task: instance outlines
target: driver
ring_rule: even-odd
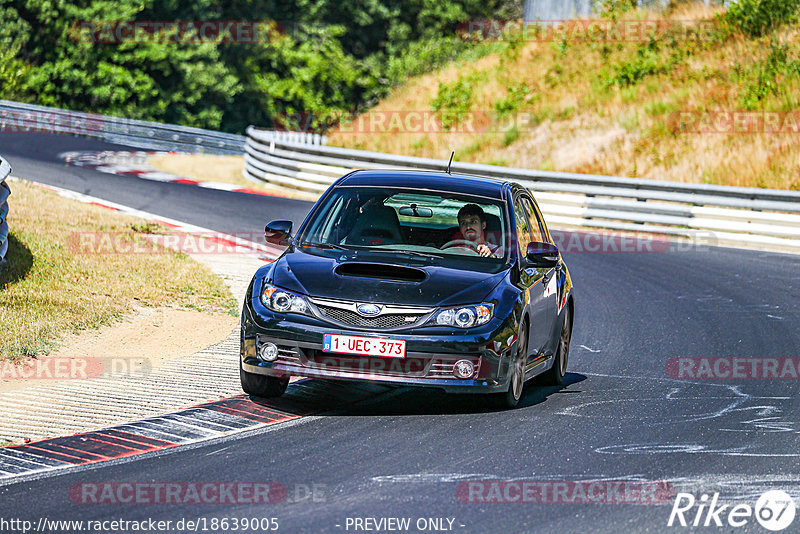
[[[487,224],[484,210],[478,204],[467,204],[459,210],[458,215],[459,228],[464,240],[472,242],[476,244],[476,251],[483,257],[496,257],[500,245],[492,245],[486,242],[485,237],[485,232]]]

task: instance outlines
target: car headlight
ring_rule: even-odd
[[[309,307],[305,297],[269,284],[264,284],[261,299],[262,303],[270,310],[281,313],[294,313],[307,314],[309,311]]]
[[[454,326],[460,328],[469,328],[482,325],[488,323],[492,316],[494,305],[492,304],[483,303],[478,305],[472,305],[453,307],[443,309],[437,312],[432,319],[435,324],[446,326]]]

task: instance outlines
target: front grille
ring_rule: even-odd
[[[296,350],[289,346],[278,346],[279,354],[278,363],[283,363],[302,366],[302,363]]]
[[[316,306],[324,316],[337,322],[359,327],[363,328],[386,329],[413,325],[420,319],[421,315],[417,314],[386,314],[374,317],[364,317],[355,312],[339,308],[321,305]]]

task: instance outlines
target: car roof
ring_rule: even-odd
[[[439,172],[406,170],[365,170],[354,172],[341,178],[336,184],[337,187],[353,187],[357,186],[374,187],[403,187],[421,190],[429,190],[460,193],[500,199],[504,198],[503,192],[505,187],[510,185],[510,182],[487,177],[480,177]]]

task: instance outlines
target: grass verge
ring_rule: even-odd
[[[160,171],[204,181],[213,181],[238,185],[255,189],[259,189],[264,184],[257,184],[246,179],[242,175],[244,168],[244,156],[209,155],[203,154],[167,154],[148,157],[148,164]]]
[[[124,243],[135,243],[148,233],[161,232],[161,227],[98,207],[73,201],[23,182],[13,182],[9,223],[11,230],[7,265],[0,274],[0,359],[15,362],[49,353],[63,335],[110,324],[138,306],[167,306],[236,315],[238,306],[226,285],[208,269],[183,254],[165,249],[156,254],[81,254],[73,244],[83,233],[100,233],[112,235]]]

